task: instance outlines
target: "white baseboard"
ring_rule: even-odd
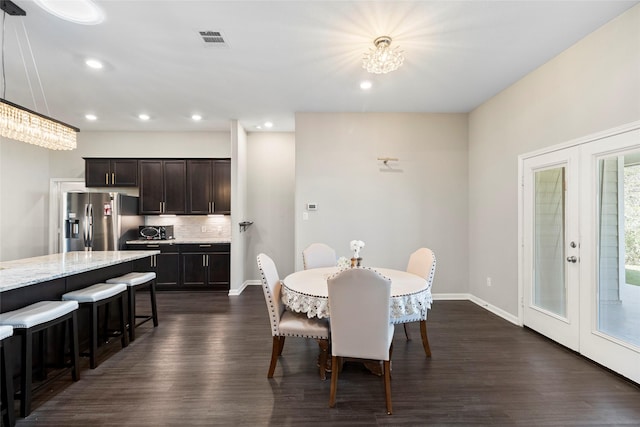
[[[433,294],[433,300],[468,300],[502,318],[518,326],[522,326],[517,316],[512,315],[512,314],[501,309],[471,294],[465,293],[461,293],[457,294]]]
[[[228,295],[231,296],[237,296],[241,294],[247,286],[252,286],[256,285],[260,286],[262,281],[258,280],[248,280],[244,282],[243,282],[242,286],[238,289],[233,289],[229,291]]]

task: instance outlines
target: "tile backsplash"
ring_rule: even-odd
[[[193,238],[197,239],[204,238],[231,238],[231,218],[229,215],[219,216],[145,216],[145,225],[173,225],[175,238],[182,239],[188,239]]]

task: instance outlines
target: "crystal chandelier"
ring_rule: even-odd
[[[396,70],[402,65],[404,58],[398,47],[392,48],[390,46],[392,39],[388,36],[381,36],[374,40],[375,49],[372,48],[364,54],[363,62],[363,66],[369,73],[384,74]]]
[[[76,134],[79,129],[53,119],[42,115],[0,98],[0,136],[36,145],[54,150],[71,150],[77,147]]]
[[[36,145],[54,150],[71,150],[77,147],[76,134],[80,130],[64,123],[0,98],[0,136]],[[0,7],[5,13],[15,16],[25,16],[26,12],[9,0],[2,0]],[[2,50],[4,53],[4,36],[2,42]],[[2,66],[4,70],[4,54],[2,60]],[[3,93],[6,88],[6,82],[4,82]],[[4,19],[3,21],[3,35],[4,33]]]

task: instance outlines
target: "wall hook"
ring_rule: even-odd
[[[394,161],[396,162],[400,160],[398,158],[384,157],[378,157],[378,159],[376,160],[383,161],[384,165],[388,165],[389,160],[390,161]]]

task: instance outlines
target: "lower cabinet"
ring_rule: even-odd
[[[128,250],[160,250],[160,254],[134,262],[134,268],[138,271],[155,271],[157,276],[156,282],[158,290],[211,290],[228,291],[230,287],[230,244],[130,244],[126,246]]]
[[[213,290],[221,290],[228,291],[230,282],[230,244],[194,244],[192,245],[181,245],[182,279],[182,284],[183,288],[205,288]]]
[[[175,288],[179,286],[180,274],[180,258],[178,245],[164,244],[137,244],[133,245],[128,245],[127,249],[136,250],[160,250],[161,253],[145,259],[139,260],[134,263],[136,271],[152,271],[156,272],[156,284],[158,289]]]

